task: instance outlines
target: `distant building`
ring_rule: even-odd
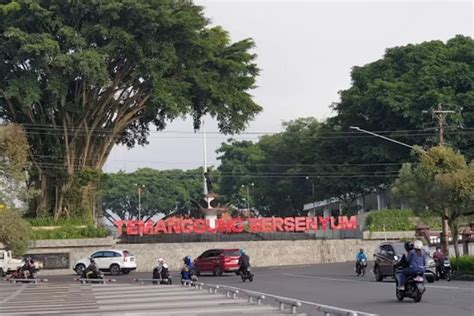
[[[389,208],[395,209],[400,208],[400,209],[406,207],[405,203],[393,199],[387,189],[381,189],[370,193],[361,195],[354,200],[349,207],[357,209],[357,214],[361,214],[371,210],[379,210]],[[340,198],[330,198],[330,199],[304,204],[303,210],[308,212],[309,216],[319,215],[330,216],[333,214],[341,213],[345,204]]]

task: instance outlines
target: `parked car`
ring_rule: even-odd
[[[395,242],[391,243],[389,242],[387,243],[383,243],[379,245],[374,254],[375,259],[373,272],[375,277],[376,281],[382,281],[386,277],[394,277],[394,265],[402,258],[403,254],[406,254],[406,250],[404,248],[404,243],[399,242]],[[431,256],[426,253],[426,259],[425,274],[426,280],[430,283],[435,282],[436,270],[436,266],[435,262]]]
[[[134,255],[130,251],[126,250],[119,250],[113,249],[111,250],[100,250],[93,253],[87,258],[81,259],[76,262],[73,267],[74,271],[79,275],[82,275],[83,270],[90,264],[89,258],[94,258],[99,270],[105,272],[109,272],[114,275],[123,274],[127,274],[134,270],[136,270],[137,266]]]
[[[210,249],[202,253],[199,257],[195,259],[194,264],[196,271],[198,275],[202,272],[211,272],[215,275],[221,275],[224,273],[233,272],[237,273],[239,268],[238,262],[240,257],[240,249]]]
[[[3,277],[8,274],[16,270],[25,263],[23,259],[17,259],[13,258],[12,253],[11,251],[1,250],[0,251],[0,277]]]

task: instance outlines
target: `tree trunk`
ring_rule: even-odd
[[[443,253],[447,256],[449,256],[449,245],[448,226],[448,209],[446,208],[443,209],[442,224],[442,232],[441,245]]]
[[[456,258],[457,258],[460,256],[458,244],[458,236],[459,230],[458,232],[458,227],[457,223],[450,223],[450,227],[453,240],[453,245]]]

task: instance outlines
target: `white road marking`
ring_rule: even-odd
[[[314,276],[302,275],[296,274],[282,273],[282,275],[287,276],[301,278],[319,279],[324,280],[335,281],[346,282],[355,283],[359,283],[363,280],[354,280],[348,279],[334,278],[322,277]],[[469,290],[474,291],[474,288],[454,287],[449,286],[445,286],[431,285],[428,284],[424,287],[431,288],[449,289],[458,290]],[[369,284],[375,284],[388,285],[393,286],[393,284],[391,283],[377,282],[372,282]]]

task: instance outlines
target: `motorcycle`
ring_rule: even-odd
[[[194,268],[185,268],[181,270],[181,279],[182,279],[181,283],[184,284],[184,280],[189,280],[193,282],[194,283],[198,281],[198,279],[196,271]]]
[[[365,259],[360,259],[356,264],[356,270],[357,276],[361,276],[359,275],[365,276],[367,265],[367,260]]]
[[[94,271],[86,269],[85,269],[82,274],[81,278],[84,279],[102,279],[104,278],[104,274],[102,272],[98,271]]]
[[[167,284],[171,286],[172,282],[167,264],[162,266],[158,266],[153,269],[152,278],[158,281],[153,281],[153,284]]]
[[[253,278],[254,276],[251,272],[250,266],[249,268],[241,268],[239,272],[240,275],[243,282],[246,282],[244,281],[249,280],[251,282],[253,282]]]
[[[445,257],[443,261],[439,263],[437,263],[437,270],[438,274],[437,275],[437,280],[442,279],[446,279],[447,281],[451,281],[452,273],[451,265],[448,257]]]
[[[396,296],[398,301],[402,301],[406,297],[411,298],[417,303],[421,301],[423,295],[426,290],[424,283],[423,273],[419,273],[414,276],[408,276],[406,280],[405,290],[398,289],[398,279],[396,285]]]
[[[30,265],[26,265],[26,261],[22,266],[17,268],[17,270],[12,272],[10,276],[11,279],[36,279],[37,275],[39,271],[38,265],[35,261]]]

